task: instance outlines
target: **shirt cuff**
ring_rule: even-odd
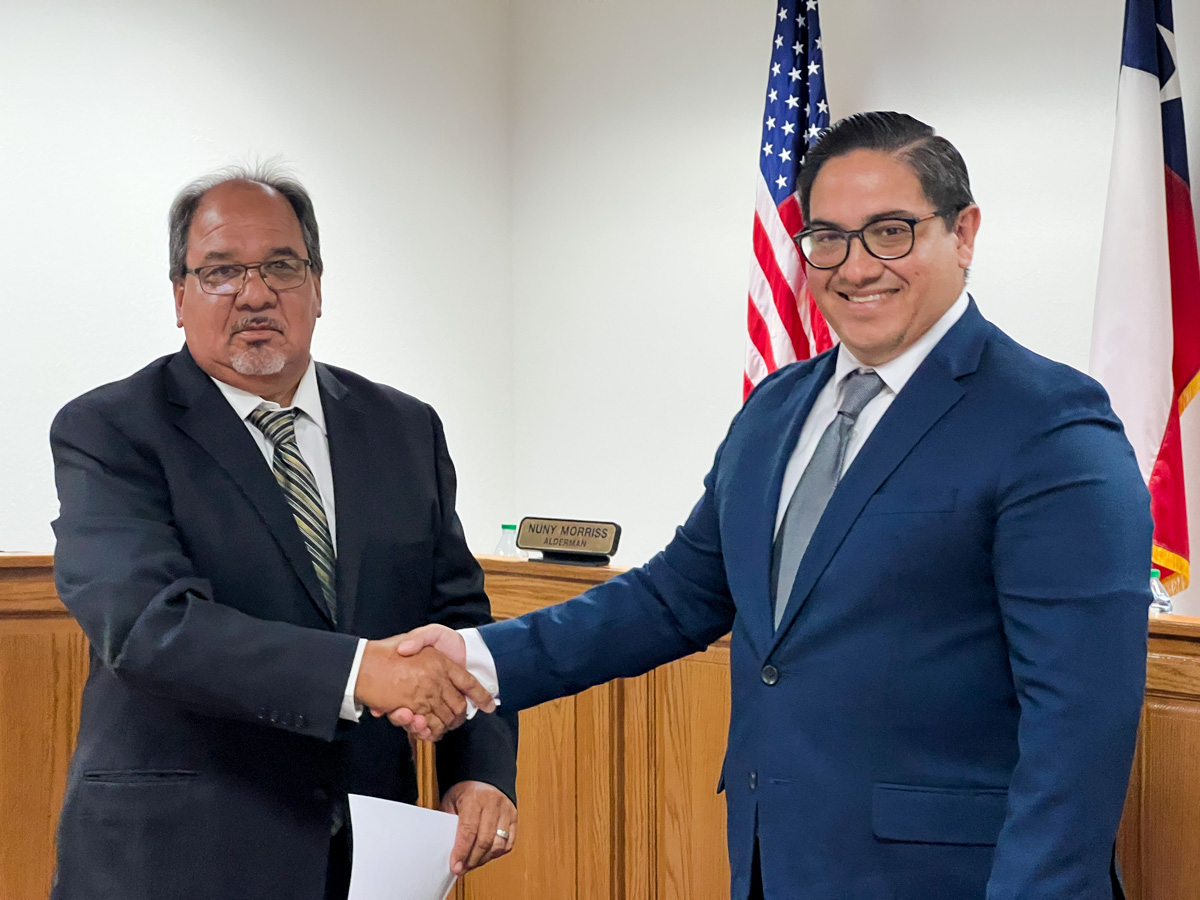
[[[500,704],[498,678],[494,660],[482,637],[476,628],[458,630],[465,643],[465,668],[495,700],[497,708]],[[477,710],[474,704],[468,699],[467,719],[472,718]]]
[[[358,675],[366,646],[368,642],[366,638],[360,638],[347,682],[341,707],[338,718],[356,722],[360,720],[363,710],[363,706],[355,700],[355,689]]]

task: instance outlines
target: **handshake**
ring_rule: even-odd
[[[458,727],[467,719],[467,700],[484,712],[493,712],[497,706],[493,697],[466,669],[466,645],[461,635],[445,626],[427,625],[407,633],[381,640],[367,641],[354,689],[355,699],[377,717],[386,716],[390,721],[421,740],[437,741],[448,731]]]

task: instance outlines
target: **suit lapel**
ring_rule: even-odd
[[[729,536],[724,540],[736,540],[747,557],[745,568],[737,567],[748,579],[734,595],[750,598],[750,602],[738,605],[756,650],[766,650],[774,630],[773,609],[770,602],[770,568],[775,525],[783,476],[804,424],[817,395],[836,368],[836,353],[831,352],[816,361],[808,374],[779,397],[775,406],[756,409],[752,425],[739,443],[739,458],[733,461],[738,480],[731,489],[739,501],[730,507],[731,513],[723,529]]]
[[[336,577],[339,626],[340,630],[351,630],[355,610],[359,570],[365,547],[367,524],[372,520],[368,502],[373,495],[372,482],[379,473],[366,449],[371,446],[370,419],[344,385],[326,366],[317,363],[317,376],[325,418],[336,501],[337,539],[337,556]]]
[[[176,425],[204,450],[232,479],[256,511],[304,586],[310,600],[325,619],[329,620],[313,564],[288,503],[264,457],[243,423],[209,377],[196,364],[185,347],[168,365],[168,400],[180,410]]]
[[[971,300],[965,313],[928,355],[893,402],[870,435],[831,497],[801,561],[785,613],[778,629],[774,632],[770,650],[774,649],[795,620],[815,585],[868,501],[908,455],[921,438],[961,399],[965,391],[957,379],[975,370],[989,326]]]

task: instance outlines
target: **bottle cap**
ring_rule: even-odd
[[[515,524],[502,524],[502,530],[511,530],[515,531],[517,527]]]
[[[1151,571],[1151,577],[1156,578],[1160,578],[1161,574],[1160,570],[1154,567]]]

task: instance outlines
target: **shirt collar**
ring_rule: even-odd
[[[294,409],[308,416],[320,429],[327,436],[326,426],[315,369],[315,363],[311,358],[309,363],[295,393],[292,404],[287,409]],[[212,378],[213,381],[241,419],[245,420],[259,406],[265,404],[272,409],[281,409],[280,405],[274,402],[265,400],[256,395]]]
[[[965,289],[952,306],[919,338],[909,347],[895,358],[875,367],[867,366],[856,359],[843,343],[839,345],[835,374],[835,384],[840,386],[844,378],[857,369],[873,369],[893,394],[898,394],[924,360],[950,329],[967,310],[969,301],[968,295]]]

